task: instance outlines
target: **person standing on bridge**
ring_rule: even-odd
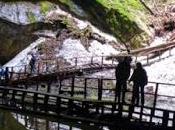
[[[9,69],[10,68],[6,67],[4,72],[5,82],[7,85],[9,81]]]
[[[31,58],[29,63],[30,67],[31,73],[35,72],[35,68],[36,58],[33,53],[32,55],[31,53]]]
[[[119,63],[115,70],[116,82],[116,95],[114,96],[118,97],[118,103],[120,103],[120,100],[122,94],[122,102],[125,103],[125,95],[127,88],[127,81],[130,75],[131,64],[130,66],[130,64],[132,60],[131,57],[125,56],[127,57],[124,57],[123,61],[119,61]]]
[[[133,89],[132,104],[140,105],[139,104],[139,88],[141,91],[141,105],[144,106],[144,87],[148,82],[147,72],[145,70],[142,66],[142,65],[139,61],[136,65],[136,68],[135,68],[133,73],[129,81],[129,82],[132,81],[133,81]]]
[[[0,66],[0,82],[2,85],[4,78],[4,68],[3,70],[2,66]]]

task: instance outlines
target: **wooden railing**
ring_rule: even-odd
[[[153,63],[158,60],[165,58],[164,56],[161,56],[163,52],[167,51],[168,49],[169,53],[168,52],[167,57],[171,56],[171,51],[175,46],[175,42],[171,42],[169,43],[163,44],[153,47],[146,48],[142,48],[137,50],[131,50],[131,52],[129,55],[124,53],[121,53],[115,56],[103,56],[105,55],[99,56],[92,56],[80,57],[76,57],[68,59],[67,59],[66,63],[67,62],[70,64],[65,64],[61,66],[58,60],[59,59],[51,60],[45,60],[39,61],[36,63],[34,71],[35,75],[58,72],[67,70],[80,69],[84,67],[91,68],[90,64],[91,65],[93,65],[97,64],[98,66],[102,66],[108,64],[108,65],[112,65],[114,68],[117,63],[118,63],[117,59],[125,56],[129,56],[132,57],[133,61],[132,60],[133,64],[139,61],[139,62],[143,62],[144,66]],[[15,66],[9,67],[10,72],[12,78],[14,74],[16,78],[23,77],[22,75],[27,75],[31,74],[30,66],[28,65],[22,65],[20,66]],[[154,60],[150,58],[155,58],[154,55],[158,57],[158,59]],[[109,70],[111,67],[112,66],[109,66]],[[92,69],[95,69],[95,67],[93,68],[92,66]]]
[[[117,114],[121,117],[129,119],[131,122],[134,121],[146,122],[150,124],[156,124],[163,127],[175,127],[175,109],[170,108],[172,104],[165,108],[160,105],[159,99],[162,98],[167,102],[167,101],[175,99],[175,95],[165,94],[160,93],[160,87],[165,87],[170,86],[175,87],[175,84],[158,83],[154,82],[149,82],[149,85],[152,84],[154,88],[152,92],[145,92],[145,106],[132,104],[131,100],[132,92],[132,88],[127,92],[126,103],[118,103],[115,98],[116,96],[115,79],[93,78],[87,78],[73,77],[70,79],[64,79],[58,82],[58,84],[52,83],[48,83],[44,85],[47,87],[46,91],[42,91],[37,87],[43,84],[35,84],[37,90],[29,90],[30,86],[29,84],[27,89],[22,89],[6,87],[0,87],[0,93],[1,105],[10,109],[33,111],[37,112],[41,114],[61,115],[66,117],[95,122],[99,122],[106,124],[110,124],[110,121],[107,119],[102,117],[109,113],[111,117]],[[92,117],[87,115],[92,112],[97,113]],[[65,115],[65,111],[68,112]],[[95,115],[98,113],[99,116]],[[57,88],[57,91],[54,90]],[[168,100],[166,101],[166,97]],[[164,103],[161,104],[164,105]]]

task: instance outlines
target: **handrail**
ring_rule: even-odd
[[[41,99],[38,95],[42,95],[44,96],[43,101],[44,99],[44,102],[48,100],[48,97],[56,97],[56,99],[66,99],[69,105],[70,104],[76,102],[80,102],[83,104],[87,104],[92,105],[90,104],[96,105],[97,111],[99,107],[102,107],[106,109],[113,110],[110,106],[108,109],[108,105],[113,106],[117,105],[118,104],[117,100],[114,99],[116,87],[114,86],[109,89],[107,88],[109,87],[105,86],[104,82],[110,80],[116,80],[113,78],[108,78],[106,79],[102,77],[100,78],[94,78],[90,77],[90,78],[82,77],[72,77],[69,79],[64,79],[60,81],[59,91],[59,94],[51,93],[50,91],[44,92],[33,90],[23,89],[17,88],[13,88],[9,86],[0,86],[0,90],[4,90],[4,94],[7,90],[11,94],[20,96],[20,94],[17,94],[18,91],[23,93],[22,95],[26,94],[27,93],[32,93],[31,99],[32,97],[34,101],[33,103],[38,102],[36,101]],[[164,85],[168,85],[175,86],[175,84],[158,83],[154,82],[149,82],[149,83],[157,85],[154,87],[156,87],[153,91],[153,93],[145,92],[145,97],[150,95],[154,96],[153,103],[154,104],[144,105],[146,106],[138,105],[133,105],[131,101],[128,100],[127,103],[123,103],[121,104],[130,108],[135,107],[142,109],[140,111],[128,110],[123,110],[121,109],[122,112],[126,112],[130,111],[135,114],[139,114],[141,119],[139,120],[142,120],[142,116],[149,116],[150,118],[150,122],[155,122],[151,119],[154,118],[161,118],[162,120],[166,120],[166,117],[165,117],[161,115],[156,115],[155,113],[156,111],[160,111],[166,115],[166,113],[175,113],[175,110],[170,109],[166,108],[162,108],[158,106],[157,105],[158,100],[159,96],[164,97],[173,98],[171,99],[175,98],[175,96],[171,96],[167,95],[159,94],[159,88],[161,84]],[[95,94],[95,98],[89,97],[88,90],[91,89],[92,91],[92,88],[98,90],[93,92]],[[104,97],[104,90],[109,90],[111,90],[110,91],[112,95],[109,95],[109,97]],[[143,108],[152,111],[147,113],[143,112]],[[60,92],[65,90],[63,89],[68,87],[72,87],[64,91],[68,93],[60,93]],[[80,78],[83,80],[82,84],[78,84],[80,83],[76,81],[76,79],[79,81]],[[94,84],[91,80],[92,79],[96,80],[96,84]],[[169,121],[175,120],[169,117],[168,118]],[[132,93],[132,91],[127,91],[128,94]],[[83,93],[75,93],[79,91],[79,92],[82,91]],[[79,94],[82,96],[77,96],[75,95]],[[53,87],[50,85],[46,86],[49,87]],[[36,84],[37,87],[40,84]],[[48,91],[51,88],[47,88]],[[116,110],[120,111],[120,108]],[[93,84],[94,85],[96,86],[94,88]],[[82,89],[77,89],[77,88],[81,88]],[[12,92],[10,91],[8,90],[12,90]]]

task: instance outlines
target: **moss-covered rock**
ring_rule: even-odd
[[[146,25],[146,15],[143,13],[139,13],[145,11],[145,9],[142,5],[139,0],[123,0],[125,1],[117,0],[85,0],[87,1],[81,0],[58,0],[57,2],[62,5],[68,10],[76,15],[77,15],[77,11],[70,9],[76,5],[82,8],[79,8],[79,10],[83,10],[84,13],[85,11],[85,15],[78,15],[78,17],[80,17],[84,19],[88,19],[93,24],[101,29],[106,32],[112,34],[123,43],[129,42],[134,47],[140,46],[143,42],[144,41],[137,40],[140,37],[144,37],[148,38],[146,41],[148,41],[149,40],[148,29]],[[141,21],[142,23],[143,24],[138,24],[138,19],[140,23]],[[135,40],[130,40],[134,38]],[[135,45],[135,42],[137,44],[139,45]],[[142,33],[145,32],[147,33]]]
[[[24,0],[29,2],[32,9],[32,5],[37,8],[37,14],[30,10],[26,14],[28,19],[28,23],[34,23],[29,25],[24,26],[16,24],[13,24],[6,22],[0,20],[0,41],[2,46],[0,56],[1,63],[5,63],[9,58],[11,58],[26,46],[37,38],[32,36],[31,34],[41,28],[42,28],[42,24],[38,23],[38,19],[37,15],[46,16],[47,12],[53,9],[59,5],[59,7],[69,12],[73,15],[79,18],[90,21],[94,25],[106,32],[114,35],[118,39],[119,39],[121,43],[130,43],[132,48],[136,48],[142,46],[142,43],[147,43],[149,37],[148,33],[149,31],[145,23],[146,15],[143,13],[145,10],[141,3],[137,0],[53,0],[46,0],[48,1],[38,0],[37,2],[34,0]],[[78,30],[72,26],[73,22],[67,19],[62,20],[65,26],[70,29],[73,35],[82,39],[83,40],[90,36],[90,32],[88,29],[82,30]],[[23,8],[17,5],[18,9],[14,6],[16,11]],[[13,2],[18,2],[22,0],[13,0]],[[27,2],[24,3],[23,6],[27,5]],[[5,0],[3,1],[8,3],[5,4],[9,3]],[[10,4],[14,5],[11,2]],[[40,11],[38,11],[39,7]],[[11,18],[9,13],[9,17]],[[54,24],[58,22],[53,23]]]

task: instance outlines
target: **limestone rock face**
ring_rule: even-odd
[[[32,34],[36,31],[44,29],[52,28],[50,27],[52,26],[44,23],[44,19],[48,11],[49,11],[54,8],[55,5],[48,2],[38,2],[34,3],[28,2],[0,2],[0,53],[0,64],[2,64],[6,63],[9,59],[13,58],[16,54],[22,50],[28,45],[37,39],[38,37]]]
[[[141,47],[146,46],[149,41],[152,34],[152,31],[149,26],[147,19],[149,19],[147,16],[148,13],[139,1],[140,0],[129,0],[121,2],[114,0],[86,0],[88,1],[80,0],[68,0],[44,1],[40,0],[31,2],[30,0],[18,1],[20,0],[13,0],[13,2],[6,2],[6,0],[2,0],[0,3],[0,46],[1,44],[0,53],[0,62],[1,64],[6,62],[13,57],[26,46],[35,41],[38,37],[32,34],[37,31],[46,30],[56,31],[58,27],[56,27],[59,21],[54,21],[51,23],[45,20],[48,13],[59,8],[70,14],[74,17],[78,18],[85,21],[88,21],[99,29],[112,35],[117,38],[117,40],[127,48],[128,47],[132,48],[132,49]]]
[[[0,17],[9,21],[19,24],[28,24],[32,22],[38,21],[42,21],[44,17],[41,12],[40,10],[40,6],[36,4],[34,4],[27,2],[8,3],[0,2]],[[33,20],[36,20],[34,21],[32,21],[32,20],[33,17]]]

